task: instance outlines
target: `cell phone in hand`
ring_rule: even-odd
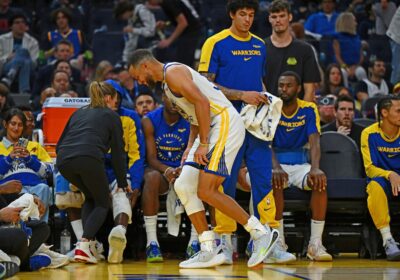
[[[29,140],[25,138],[22,138],[22,137],[18,139],[17,146],[21,147],[26,149],[28,145]]]

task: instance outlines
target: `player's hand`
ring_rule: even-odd
[[[208,147],[199,145],[194,154],[194,161],[199,164],[205,166],[209,161],[206,156],[208,152]]]
[[[125,26],[123,29],[123,32],[126,33],[132,33],[134,29],[132,28],[134,27],[127,25],[129,26]]]
[[[259,106],[257,105],[263,104],[267,104],[269,103],[268,99],[265,95],[260,92],[254,91],[243,91],[242,93],[241,100],[246,103],[249,104]]]
[[[165,40],[161,40],[158,44],[157,47],[161,49],[162,49],[166,48],[170,46],[172,42],[168,39],[163,39]]]
[[[247,167],[244,167],[239,170],[238,178],[238,182],[241,187],[245,190],[249,192],[251,191],[251,186],[247,181],[246,179],[248,171]]]
[[[274,168],[272,171],[272,182],[273,188],[278,189],[282,189],[286,187],[288,183],[288,174],[281,168],[283,167],[277,167],[279,168]]]
[[[394,196],[398,196],[398,195],[400,191],[400,175],[395,172],[391,172],[389,176],[389,180],[391,184],[392,190],[392,192]]]
[[[310,189],[321,192],[326,190],[327,182],[326,176],[323,171],[318,168],[311,168],[311,169],[308,175],[307,181],[308,185],[312,188]]]
[[[0,209],[0,221],[8,223],[17,223],[20,219],[20,212],[21,212],[23,208],[21,207],[16,208],[12,207],[7,207]]]
[[[179,175],[176,170],[175,168],[167,168],[166,173],[165,171],[164,176],[169,183],[172,184],[174,183],[176,179]]]
[[[46,208],[43,202],[36,196],[34,196],[34,202],[38,207],[40,217],[42,217],[46,211]]]
[[[181,166],[183,166],[183,165],[187,159],[188,156],[191,149],[191,147],[187,147],[183,154],[182,155],[181,162]]]
[[[350,133],[350,128],[349,128],[345,126],[339,126],[337,130],[337,132],[345,135],[349,135]]]
[[[18,180],[11,180],[9,181],[4,183],[0,185],[0,194],[9,194],[20,193],[22,189],[22,185],[20,181]]]

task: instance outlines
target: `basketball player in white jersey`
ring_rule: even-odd
[[[251,256],[248,262],[248,267],[253,267],[262,262],[265,257],[271,252],[279,236],[277,231],[261,224],[259,220],[253,216],[249,216],[232,198],[218,191],[225,178],[229,176],[235,157],[243,142],[245,134],[245,128],[239,115],[230,102],[218,88],[197,72],[184,64],[174,63],[164,64],[155,59],[150,51],[142,49],[134,51],[128,61],[130,75],[141,84],[152,86],[157,82],[161,82],[166,95],[177,108],[181,115],[191,123],[191,129],[188,146],[183,157],[184,166],[180,175],[175,182],[175,190],[181,201],[191,221],[199,234],[199,240],[201,244],[201,251],[179,265],[182,268],[203,268],[215,266],[224,263],[225,257],[220,247],[216,245],[213,231],[209,229],[202,200],[238,222],[250,233],[255,245]]]

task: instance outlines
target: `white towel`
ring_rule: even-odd
[[[240,113],[243,121],[246,128],[251,134],[260,139],[266,141],[272,141],[281,116],[281,111],[283,103],[281,99],[267,92],[262,93],[266,95],[269,101],[269,104],[265,104],[257,111],[257,106],[248,104],[243,107]]]
[[[20,217],[22,221],[26,221],[29,219],[27,218],[35,219],[39,220],[40,219],[38,206],[35,204],[34,200],[34,196],[31,194],[26,193],[20,197],[11,203],[10,202],[9,207],[18,208],[18,207],[22,207],[23,209],[20,213]]]
[[[176,194],[174,190],[173,186],[171,186],[167,196],[166,204],[167,214],[167,220],[168,234],[175,236],[178,236],[181,220],[181,214],[185,211],[183,206]]]

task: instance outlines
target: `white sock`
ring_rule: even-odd
[[[287,244],[285,243],[284,228],[284,220],[282,219],[277,221],[279,222],[279,227],[277,229],[279,232],[280,239],[282,240],[283,244]]]
[[[145,228],[146,229],[147,241],[146,247],[149,246],[152,241],[155,241],[158,245],[157,232],[157,215],[153,215],[155,216],[144,216]]]
[[[244,225],[244,227],[250,234],[252,238],[252,239],[256,240],[257,239],[261,236],[268,233],[266,229],[255,216],[250,216],[250,217],[246,225]]]
[[[82,238],[83,233],[83,229],[82,220],[80,219],[78,220],[71,221],[71,225],[75,235],[78,241],[79,240]]]
[[[230,233],[224,233],[222,234],[221,235],[221,244],[223,244],[223,243],[227,245],[229,249],[233,247],[232,244],[232,234]]]
[[[386,227],[380,229],[380,230],[382,237],[383,241],[383,245],[385,245],[387,240],[388,240],[393,238],[390,230],[390,226],[386,226]]]
[[[311,232],[310,243],[318,239],[322,240],[322,236],[324,228],[325,221],[321,221],[313,220],[312,218],[311,223]]]
[[[198,235],[201,247],[201,250],[204,251],[212,252],[214,249],[214,244],[215,236],[213,231],[212,230],[206,231],[205,231],[201,234]]]
[[[188,244],[190,245],[193,241],[197,240],[198,242],[198,234],[193,224],[191,226],[191,232],[190,239]]]
[[[126,227],[122,225],[118,225],[113,228],[119,228],[123,231],[124,235],[126,235],[126,231],[127,231]]]

